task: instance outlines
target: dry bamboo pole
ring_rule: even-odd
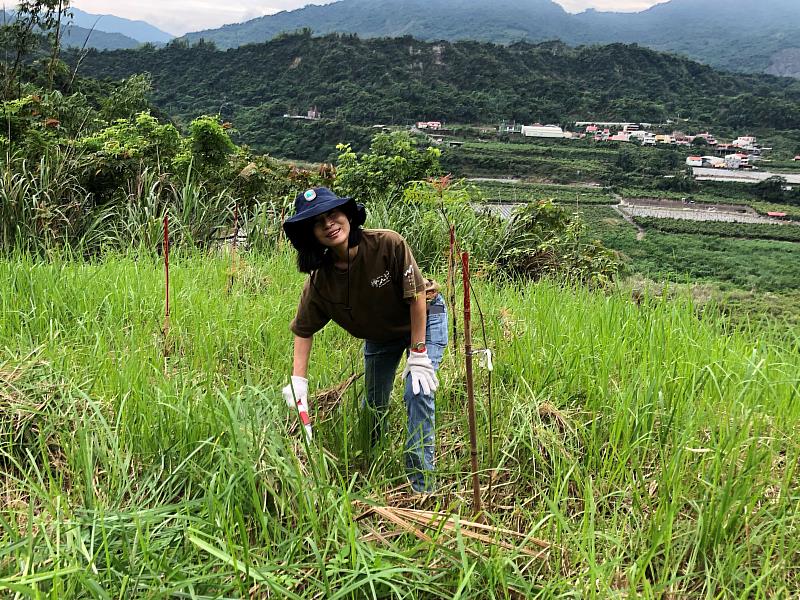
[[[232,246],[234,257],[236,256],[237,245],[238,241],[239,227],[239,223],[238,204],[235,204],[233,213],[234,219],[234,234],[232,242]]]
[[[470,327],[471,323],[469,255],[466,251],[461,254],[462,264],[464,307],[464,339],[466,374],[470,444],[470,449],[473,491],[473,504],[474,514],[478,515],[481,511],[480,487],[478,475],[476,417],[474,396],[471,334]]]
[[[168,215],[165,215],[164,220],[164,234],[163,249],[165,272],[165,313],[164,328],[165,336],[169,331],[170,310],[169,276],[169,220]]]
[[[452,340],[453,348],[457,350],[458,346],[457,337],[457,311],[455,310],[456,304],[455,277],[457,261],[455,245],[455,225],[450,225],[450,240],[448,262],[448,286],[450,305],[452,308]]]
[[[165,369],[166,367],[166,360],[169,354],[169,345],[170,315],[170,302],[169,279],[169,221],[168,214],[165,214],[163,222],[164,235],[163,244],[163,249],[165,276],[165,314],[163,328],[162,328],[164,340],[163,352],[165,361]]]
[[[233,214],[234,220],[234,227],[231,248],[231,265],[228,277],[227,293],[231,293],[235,280],[238,269],[238,260],[237,249],[239,230],[239,225],[238,204],[234,204]]]

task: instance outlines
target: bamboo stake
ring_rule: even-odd
[[[453,308],[452,313],[452,341],[453,347],[457,350],[458,346],[457,339],[457,311],[455,310],[456,302],[455,282],[456,262],[457,262],[455,246],[455,225],[450,225],[450,241],[448,263],[448,286],[450,305]]]
[[[239,229],[239,225],[238,204],[235,204],[233,209],[234,223],[234,229],[231,250],[231,265],[228,278],[227,293],[231,293],[235,280],[238,269],[238,262],[237,249]]]
[[[239,228],[239,223],[238,204],[235,204],[233,209],[234,223],[234,233],[232,243],[232,248],[234,257],[236,256]]]
[[[478,474],[476,420],[473,381],[471,332],[470,327],[471,323],[469,257],[468,252],[461,253],[462,263],[464,307],[464,340],[468,405],[468,412],[470,435],[470,448],[473,490],[473,502],[474,514],[478,515],[481,511],[480,488]]]
[[[169,221],[168,214],[165,214],[163,224],[164,232],[163,249],[165,273],[165,315],[163,328],[164,342],[164,356],[166,360],[168,353],[168,344],[167,339],[169,334],[170,324],[170,304],[169,281]]]

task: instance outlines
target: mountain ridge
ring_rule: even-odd
[[[165,44],[176,36],[164,31],[145,21],[129,19],[110,14],[93,14],[71,7],[73,25],[88,29],[93,28],[108,33],[118,33],[141,43]]]
[[[336,32],[357,34],[362,37],[391,37],[408,34],[426,41],[443,40],[454,41],[468,39],[507,44],[522,40],[534,42],[557,39],[572,45],[621,42],[641,44],[661,51],[676,52],[726,70],[750,72],[764,72],[771,68],[773,56],[780,52],[800,47],[800,3],[793,0],[671,0],[636,13],[610,12],[589,10],[573,15],[551,0],[499,0],[490,7],[465,0],[340,0],[327,5],[312,5],[214,29],[190,33],[180,38],[191,43],[203,39],[225,49],[251,43],[262,43],[282,33],[308,28],[318,35]],[[800,70],[800,63],[788,67]]]
[[[144,21],[137,21],[111,15],[99,15],[88,13],[74,7],[70,8],[71,18],[64,21],[61,42],[64,47],[85,47],[108,50],[132,49],[147,43],[162,45],[175,37]],[[14,11],[0,9],[0,22],[6,22],[14,19]]]

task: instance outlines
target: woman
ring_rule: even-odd
[[[361,229],[366,217],[365,207],[350,198],[340,198],[329,189],[321,187],[307,190],[295,198],[295,215],[283,222],[284,231],[298,252],[298,269],[309,274],[291,328],[294,335],[293,377],[283,392],[288,403],[293,404],[295,398],[307,407],[308,393],[307,369],[314,334],[332,320],[352,335],[364,340],[366,402],[377,417],[371,429],[373,445],[382,437],[391,390],[397,367],[403,354],[407,357],[403,378],[405,387],[404,396],[407,414],[407,435],[405,455],[407,475],[412,488],[417,494],[433,491],[435,405],[434,394],[438,386],[437,372],[447,340],[447,316],[443,299],[435,290],[426,297],[426,283],[405,240],[394,231]]]

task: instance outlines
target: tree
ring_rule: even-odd
[[[206,179],[219,179],[224,178],[224,173],[229,157],[237,152],[237,148],[230,138],[227,130],[230,124],[222,124],[217,116],[204,115],[192,121],[189,127],[190,134],[186,142],[187,148],[177,156],[174,162],[177,171],[181,173],[198,172]]]
[[[786,179],[780,176],[772,176],[755,184],[754,189],[757,196],[766,201],[775,202],[779,202],[783,200],[784,192],[784,188],[786,185]]]
[[[437,149],[430,147],[422,149],[409,133],[403,131],[379,134],[374,137],[369,152],[358,156],[347,143],[337,146],[339,151],[336,186],[338,191],[365,200],[397,200],[408,182],[421,180],[439,173],[440,169],[439,159],[441,152]]]
[[[147,110],[148,105],[147,96],[151,90],[151,82],[148,74],[139,74],[122,81],[119,86],[112,90],[105,98],[101,99],[101,114],[104,119],[109,122],[119,119],[128,119],[137,113]]]
[[[14,94],[24,59],[39,46],[43,37],[51,43],[50,60],[48,66],[48,79],[51,88],[54,69],[58,58],[63,20],[70,17],[69,6],[70,0],[20,0],[11,22],[3,24],[0,28],[0,42],[5,50],[13,56],[11,63],[2,63],[4,86],[3,95],[5,99],[18,98],[19,94]]]
[[[50,32],[51,44],[52,51],[48,67],[48,89],[52,90],[55,68],[59,57],[59,53],[61,45],[62,24],[62,20],[71,18],[72,14],[69,10],[69,4],[70,0],[56,0],[53,4],[51,11],[52,15],[52,26],[45,30]]]

